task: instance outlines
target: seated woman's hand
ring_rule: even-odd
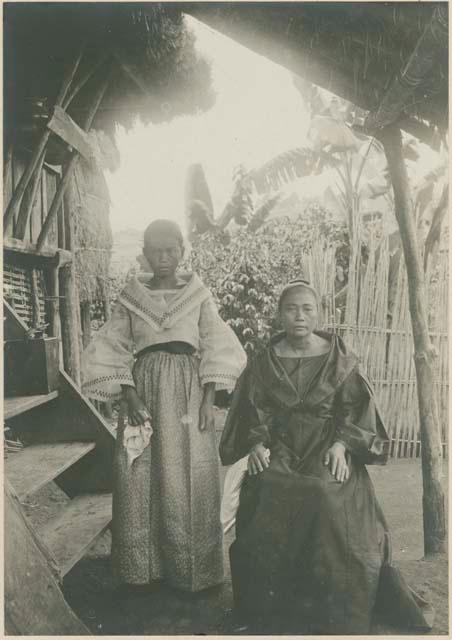
[[[270,460],[270,451],[262,444],[257,444],[251,449],[248,460],[248,471],[249,475],[255,475],[262,471],[269,466]]]
[[[349,479],[350,474],[349,467],[347,463],[346,452],[346,447],[340,442],[336,442],[325,452],[324,464],[329,467],[331,473],[337,481],[341,483]]]

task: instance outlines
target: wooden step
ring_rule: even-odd
[[[112,494],[89,494],[76,497],[64,506],[59,515],[38,530],[38,534],[55,559],[60,570],[62,577],[67,574],[70,570],[85,554],[88,549],[95,541],[109,526],[112,516]]]
[[[40,444],[27,446],[21,451],[9,454],[5,462],[5,473],[20,500],[36,492],[46,484],[56,478],[65,470],[76,462],[82,457],[95,448],[95,442],[68,442],[66,443]]]
[[[34,408],[58,398],[58,391],[54,391],[46,395],[23,396],[13,397],[4,399],[4,419],[8,420]]]

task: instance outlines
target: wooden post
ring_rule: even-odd
[[[73,212],[76,207],[74,195],[74,178],[64,196],[64,212],[66,232],[65,231],[66,248],[73,253],[73,261],[60,270],[60,289],[62,297],[61,312],[60,311],[63,358],[63,368],[79,387],[81,386],[81,350],[79,340],[81,329],[78,310],[79,302],[75,276],[74,249],[74,237]]]
[[[59,312],[60,306],[59,302],[60,298],[59,277],[59,264],[50,269],[49,277],[50,275],[50,306],[51,310],[50,321],[51,332],[53,337],[60,338],[61,334],[60,317]]]
[[[90,301],[85,301],[80,305],[81,313],[82,334],[83,348],[85,349],[91,341],[91,328],[90,305]]]
[[[62,295],[61,314],[61,325],[64,369],[79,387],[81,386],[81,367],[79,341],[80,326],[78,320],[78,315],[77,311],[78,299],[74,274],[74,267],[72,263],[63,267],[60,271],[60,286]]]
[[[399,227],[407,273],[409,304],[415,351],[414,357],[416,370],[422,452],[423,500],[424,553],[428,555],[445,551],[446,530],[444,493],[441,485],[442,471],[442,453],[440,432],[438,421],[434,375],[434,349],[429,337],[423,265],[417,242],[417,234],[412,202],[410,197],[408,177],[402,151],[402,141],[400,129],[395,126],[388,126],[380,131],[378,136],[384,147],[394,192],[395,212]]]
[[[20,239],[24,239],[30,216],[38,194],[38,190],[41,182],[41,177],[45,155],[45,150],[43,150],[39,159],[34,173],[32,179],[25,192],[21,203],[14,236]]]
[[[62,178],[59,184],[53,200],[42,228],[37,243],[37,250],[39,251],[45,242],[49,231],[52,225],[54,219],[60,209],[64,194],[70,182],[79,158],[78,152],[74,151],[66,167]],[[101,84],[85,120],[83,127],[84,131],[89,131],[100,104],[110,81],[111,73],[109,73]]]
[[[35,171],[42,154],[44,153],[51,131],[46,128],[42,133],[37,145],[33,152],[32,156],[28,165],[18,184],[6,209],[4,216],[4,229],[6,230],[14,215],[20,203],[31,178]],[[81,49],[71,69],[64,75],[62,86],[55,102],[55,106],[60,106],[65,98],[78,68],[83,54],[83,49]]]

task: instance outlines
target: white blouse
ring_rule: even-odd
[[[180,277],[187,282],[183,288],[171,291],[151,290],[144,283],[153,276],[145,274],[131,280],[120,294],[110,319],[106,322],[83,353],[82,360],[83,392],[89,397],[103,401],[121,397],[121,384],[134,385],[132,371],[135,359],[134,354],[151,345],[176,341],[186,342],[194,347],[196,356],[200,359],[200,384],[214,382],[217,390],[222,389],[232,390],[238,377],[246,366],[246,354],[234,332],[220,317],[211,294],[195,273]]]

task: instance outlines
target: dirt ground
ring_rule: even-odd
[[[189,595],[172,590],[164,586],[156,588],[151,592],[129,595],[119,592],[111,574],[109,557],[110,537],[108,532],[65,579],[64,592],[69,603],[94,634],[129,635],[181,634],[186,635],[240,634],[240,630],[236,628],[231,610],[232,606],[232,591],[229,571],[225,584],[220,587],[195,595]],[[448,633],[448,581],[447,558],[443,556],[430,560],[423,560],[422,520],[421,501],[422,489],[420,460],[393,460],[385,467],[369,467],[376,491],[392,531],[394,558],[410,585],[432,602],[436,611],[435,624],[431,634],[440,635]],[[398,630],[380,627],[375,627],[372,633],[385,635],[404,632]],[[228,568],[227,551],[235,535],[231,532],[226,536],[224,557]]]

